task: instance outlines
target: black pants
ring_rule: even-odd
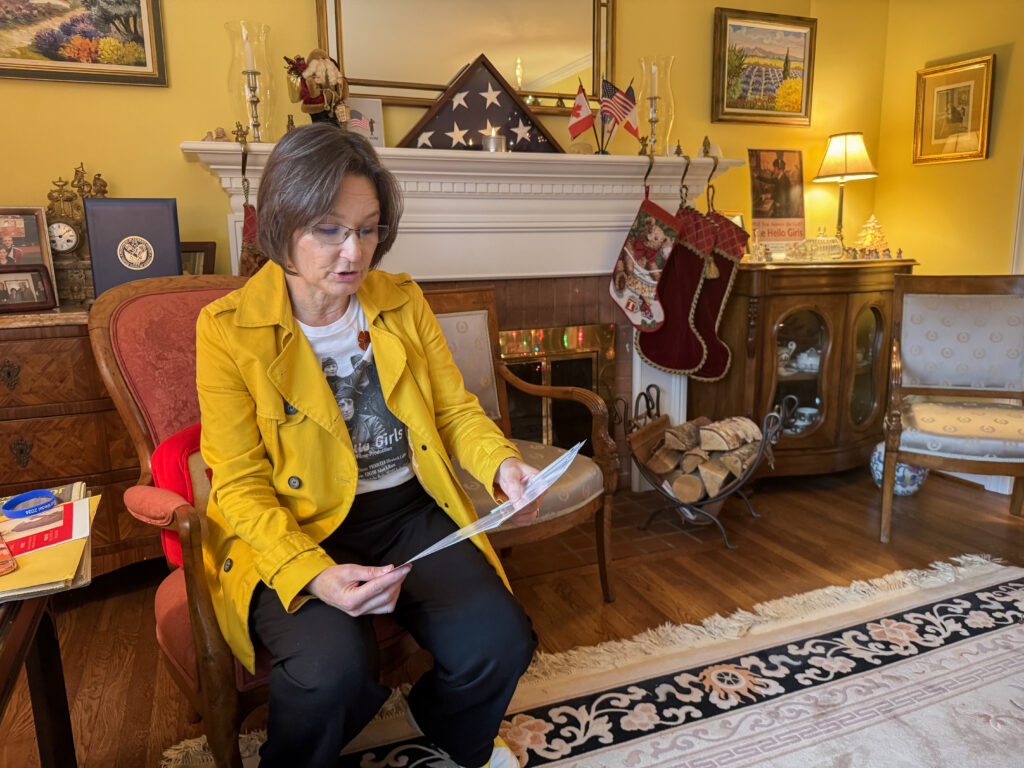
[[[468,540],[415,562],[402,587],[393,617],[434,657],[434,666],[413,686],[408,699],[413,716],[427,737],[462,766],[476,768],[487,763],[503,716],[520,677],[531,660],[537,642],[530,621],[481,552]],[[370,617],[352,617],[318,600],[310,600],[294,614],[287,614],[274,591],[261,584],[255,593],[249,617],[252,634],[272,652],[268,738],[261,751],[261,768],[336,766],[340,750],[371,720],[390,693],[380,682],[378,649]],[[399,564],[457,528],[414,479],[396,488],[359,494],[344,524],[321,545],[337,562],[370,565]]]

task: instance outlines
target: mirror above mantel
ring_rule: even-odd
[[[579,80],[594,102],[599,98],[601,80],[613,72],[614,0],[519,0],[515,3],[494,3],[478,0],[432,0],[428,5],[419,0],[316,0],[319,45],[341,62],[353,96],[380,97],[386,106],[430,106],[460,69],[483,53],[538,114],[568,114]]]

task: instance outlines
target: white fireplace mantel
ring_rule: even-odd
[[[390,272],[409,272],[416,280],[450,280],[609,275],[644,196],[644,177],[650,164],[645,156],[505,153],[384,148],[377,150],[387,168],[395,174],[403,190],[405,205],[398,239],[382,264]],[[743,160],[698,158],[689,163],[681,157],[657,157],[648,179],[651,199],[673,213],[679,205],[684,170],[690,203],[701,194],[710,176],[743,165]],[[204,163],[219,179],[231,202],[228,224],[233,273],[237,273],[242,223],[241,149],[237,143],[189,141],[180,145],[189,160]],[[632,351],[632,380],[634,392],[656,383],[662,390],[662,410],[677,424],[686,419],[686,377],[661,371],[647,364]],[[255,204],[262,170],[274,144],[250,143],[247,164],[251,202]],[[634,469],[634,489],[641,487]]]
[[[378,151],[385,164],[399,180],[406,202],[398,239],[383,263],[388,272],[406,271],[418,280],[502,278],[609,274],[643,197],[643,182],[649,159],[641,156],[471,152],[419,149],[383,148]],[[218,176],[231,204],[228,225],[233,271],[237,272],[242,220],[241,148],[237,143],[190,141],[180,144],[187,158],[203,163]],[[679,204],[680,182],[687,162],[681,157],[657,157],[648,180],[652,200],[673,212]],[[250,143],[247,164],[251,202],[255,203],[262,171],[274,144]],[[697,158],[691,162],[685,178],[690,202],[701,193],[715,164],[711,158]],[[715,176],[744,162],[728,157],[719,161]]]

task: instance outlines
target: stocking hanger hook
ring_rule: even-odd
[[[648,154],[648,167],[643,179],[643,185],[647,190],[647,184],[648,178],[653,168],[654,162],[654,158],[653,154]]]
[[[714,204],[715,190],[711,181],[719,165],[719,159],[716,155],[712,157],[713,163],[712,168],[707,180],[706,185],[707,209],[709,213],[714,211]]]
[[[684,183],[690,168],[691,158],[683,152],[682,155],[686,162],[683,173],[681,177],[679,190],[680,196],[680,208],[685,207],[688,195],[688,186]]]

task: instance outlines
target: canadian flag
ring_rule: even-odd
[[[580,84],[573,106],[568,126],[568,130],[572,138],[576,138],[594,124],[594,117],[582,85]]]

